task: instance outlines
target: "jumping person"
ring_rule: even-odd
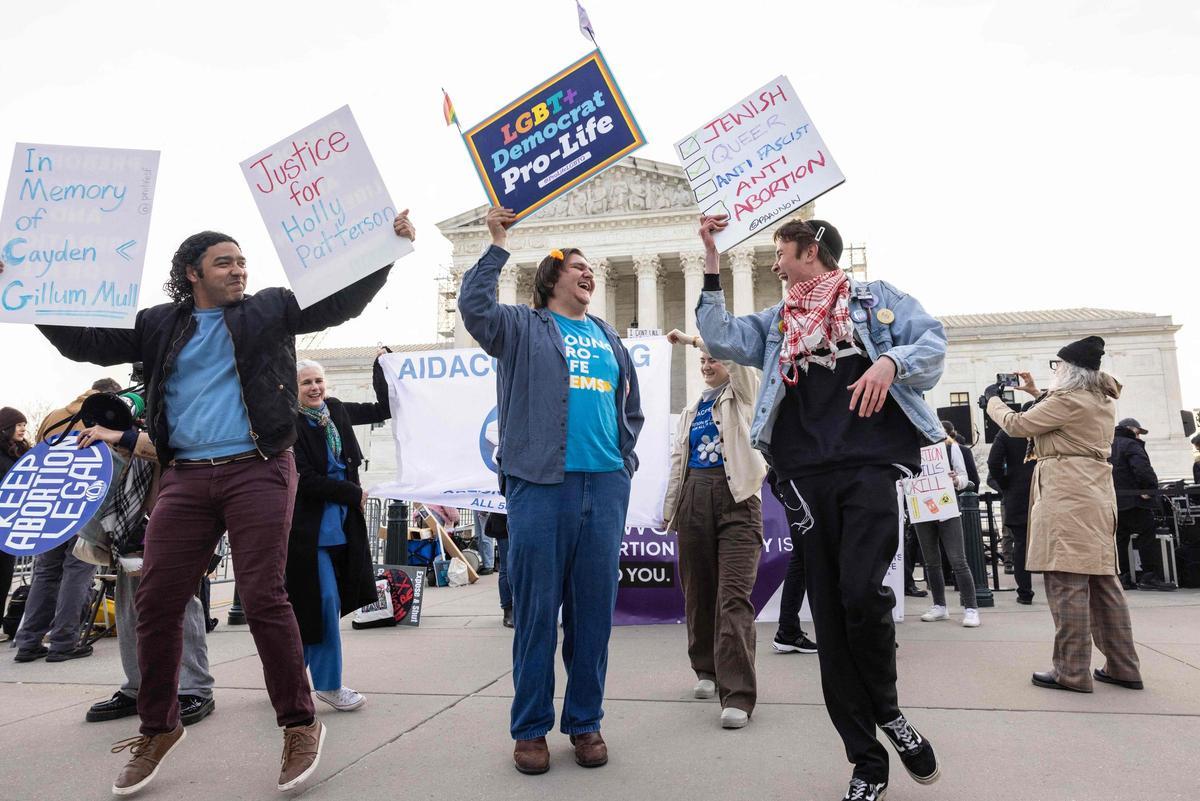
[[[146,532],[142,582],[137,595],[140,735],[118,744],[118,751],[128,747],[132,756],[113,785],[114,795],[134,794],[154,779],[161,762],[185,736],[176,695],[184,614],[223,531],[228,530],[241,600],[263,665],[266,686],[285,738],[277,788],[283,792],[305,781],[317,766],[326,729],[314,716],[298,626],[284,587],[284,569],[297,477],[292,446],[296,439],[295,336],[335,326],[359,315],[387,281],[389,265],[303,310],[290,290],[277,287],[246,295],[247,267],[239,244],[228,235],[205,230],[186,239],[175,253],[165,290],[173,301],[139,311],[133,329],[38,326],[66,358],[106,365],[142,361],[145,367],[148,430],[164,469],[159,495]],[[414,229],[403,211],[392,224],[397,235],[413,239]]]
[[[699,369],[708,388],[680,415],[664,504],[667,528],[678,532],[680,574],[684,593],[690,664],[698,679],[693,692],[696,698],[711,698],[719,692],[722,728],[741,728],[747,724],[757,700],[755,611],[750,599],[763,545],[761,489],[767,470],[762,455],[750,445],[749,429],[759,382],[757,370],[711,357],[701,339],[675,330],[667,338],[674,344],[689,344],[700,350]]]
[[[794,540],[804,551],[808,594],[816,631],[825,703],[855,768],[845,798],[873,801],[884,796],[888,781],[888,754],[875,737],[881,727],[914,780],[928,785],[940,776],[933,746],[907,720],[897,704],[893,592],[882,583],[897,549],[900,519],[897,480],[920,469],[920,447],[944,439],[943,428],[921,397],[941,376],[946,347],[942,326],[912,297],[883,282],[856,283],[838,268],[843,241],[828,222],[791,220],[777,229],[774,271],[787,286],[786,300],[759,313],[735,318],[726,312],[714,235],[729,223],[723,215],[701,217],[700,235],[705,251],[705,282],[697,309],[698,328],[712,355],[764,370],[750,435],[754,446],[765,452],[783,490],[785,509]]]
[[[510,725],[516,770],[529,774],[542,774],[550,767],[546,736],[554,723],[554,662],[560,605],[562,609],[563,659],[568,677],[560,728],[572,740],[577,764],[595,768],[607,763],[607,747],[600,732],[609,640],[617,589],[618,560],[636,457],[633,451],[643,422],[637,378],[630,356],[611,325],[587,313],[594,286],[592,267],[578,248],[554,250],[540,262],[534,280],[533,307],[496,303],[499,273],[508,259],[506,228],[516,219],[509,209],[492,208],[485,219],[493,244],[464,276],[458,302],[465,328],[497,362],[499,444],[496,456],[501,489],[507,500],[509,543],[507,552],[515,626],[513,652],[514,695]]]

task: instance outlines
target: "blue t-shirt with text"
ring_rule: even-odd
[[[602,328],[589,318],[577,321],[552,313],[561,333],[568,366],[569,384],[565,470],[573,472],[608,472],[625,468],[619,447],[616,394],[619,377],[619,367],[611,345]]]
[[[166,411],[169,427],[169,443],[180,459],[206,459],[234,455],[255,449],[235,361],[232,341],[221,308],[193,310],[197,329],[179,353],[165,388]]]
[[[715,399],[700,402],[690,429],[690,446],[688,466],[693,469],[717,467],[723,465],[723,449],[720,434],[714,422],[712,414]]]

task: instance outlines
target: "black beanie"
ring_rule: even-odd
[[[806,221],[815,234],[820,233],[822,228],[825,228],[819,241],[819,246],[826,248],[832,256],[835,263],[839,262],[843,251],[843,240],[836,228],[826,221],[814,219]]]
[[[27,423],[26,417],[17,409],[10,407],[4,407],[0,409],[0,431],[4,431],[14,427],[20,423]]]
[[[1058,357],[1077,366],[1092,370],[1099,370],[1101,366],[1101,359],[1104,354],[1104,340],[1097,336],[1090,336],[1069,344],[1058,351]]]

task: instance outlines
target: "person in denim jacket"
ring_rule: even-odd
[[[466,329],[497,362],[498,427],[501,435],[495,461],[507,505],[509,576],[513,596],[514,638],[514,694],[510,723],[516,769],[525,774],[544,773],[550,766],[545,734],[554,726],[554,662],[560,605],[562,610],[563,658],[568,678],[560,729],[570,737],[578,764],[595,768],[607,763],[607,749],[600,731],[609,639],[616,600],[618,561],[636,458],[634,448],[643,423],[637,377],[630,356],[611,325],[586,313],[595,284],[591,267],[579,249],[554,250],[540,262],[534,281],[533,307],[497,303],[496,294],[500,272],[508,258],[506,229],[515,219],[510,209],[492,208],[486,217],[493,244],[463,277],[458,306]]]
[[[875,736],[879,726],[892,742],[913,779],[929,784],[940,776],[932,745],[910,724],[899,709],[896,688],[894,593],[882,583],[897,550],[901,511],[896,481],[920,469],[920,447],[944,439],[944,429],[922,397],[941,377],[946,347],[943,328],[914,298],[881,281],[856,283],[838,268],[843,243],[835,227],[825,221],[788,221],[775,232],[777,258],[773,269],[789,289],[782,303],[756,314],[735,317],[726,312],[713,233],[728,225],[725,216],[701,218],[700,236],[705,248],[705,282],[697,308],[697,325],[713,356],[761,368],[763,375],[750,432],[753,445],[764,452],[774,472],[793,537],[804,550],[807,589],[815,627],[826,707],[854,768],[846,798],[876,799],[885,794],[888,780],[888,754]]]

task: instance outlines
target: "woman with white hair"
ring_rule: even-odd
[[[1052,671],[1032,673],[1032,683],[1040,687],[1090,693],[1095,680],[1131,689],[1143,689],[1126,600],[1117,577],[1116,532],[1117,509],[1109,456],[1121,383],[1100,370],[1105,341],[1095,335],[1062,347],[1050,386],[1026,412],[1013,412],[1000,398],[1001,385],[989,386],[980,402],[990,417],[1011,436],[1031,438],[1031,457],[1037,461],[1031,487],[1026,565],[1029,572],[1043,572],[1047,598],[1056,626]],[[1106,665],[1089,673],[1092,639],[1106,658]],[[1038,397],[1037,387],[1028,378],[1022,389]]]
[[[300,407],[296,419],[297,439],[294,447],[298,481],[287,559],[286,581],[289,598],[296,615],[304,645],[304,656],[317,698],[341,711],[351,711],[364,705],[364,696],[342,684],[342,663],[339,618],[376,600],[375,580],[363,511],[368,496],[359,483],[358,469],[363,457],[352,426],[387,421],[391,416],[382,369],[377,357],[374,368],[375,403],[350,403],[326,396],[325,369],[316,361],[302,360],[296,363]]]

